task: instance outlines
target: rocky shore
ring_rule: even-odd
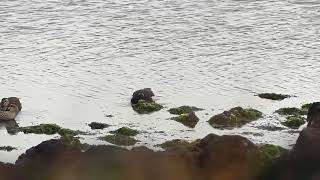
[[[51,139],[29,149],[17,159],[14,164],[0,163],[0,180],[86,180],[105,179],[120,180],[124,179],[137,180],[162,179],[175,180],[262,180],[278,179],[291,180],[320,178],[320,171],[317,167],[320,161],[319,151],[320,147],[316,141],[320,136],[320,123],[316,124],[320,119],[320,103],[310,103],[298,108],[294,107],[282,108],[274,112],[282,116],[286,117],[287,121],[283,122],[283,125],[293,129],[299,128],[303,123],[308,122],[308,127],[302,131],[296,145],[290,151],[281,147],[269,144],[255,144],[246,138],[238,135],[222,135],[210,134],[203,138],[191,142],[180,139],[171,140],[159,145],[164,151],[155,151],[143,146],[134,147],[130,150],[121,146],[134,146],[138,140],[134,137],[141,132],[127,127],[122,127],[110,132],[106,135],[97,138],[119,146],[105,145],[94,145],[82,144],[79,140],[78,135],[87,135],[87,132],[67,129],[54,124],[42,124],[24,127],[19,127],[14,121],[6,126],[8,133],[13,134],[20,132],[27,134],[59,134],[61,139]],[[262,117],[263,113],[255,109],[249,108],[235,107],[213,116],[208,121],[212,128],[225,129],[238,128],[250,122],[255,121]],[[165,107],[153,101],[154,94],[149,87],[135,92],[131,100],[132,109],[141,115],[159,111]],[[203,109],[192,106],[182,106],[171,108],[167,111],[175,116],[170,119],[182,124],[189,128],[194,128],[199,120],[195,112]],[[270,94],[264,93],[262,97],[267,99],[279,101],[283,98],[289,98],[289,95]],[[107,128],[109,124],[93,122],[87,125],[93,130]],[[15,147],[3,147],[5,151]]]

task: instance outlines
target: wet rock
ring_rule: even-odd
[[[136,130],[134,130],[130,128],[126,127],[121,127],[123,128],[120,128],[114,131],[112,131],[109,133],[115,134],[127,136],[136,136],[139,132]]]
[[[110,125],[103,123],[96,122],[92,122],[88,125],[92,128],[91,129],[95,130],[93,129],[103,129],[109,127]]]
[[[14,150],[17,150],[17,148],[10,146],[1,146],[0,149],[0,151],[5,151],[10,152]]]
[[[269,131],[280,131],[285,129],[285,128],[272,125],[267,125],[265,126],[259,126],[256,128]]]
[[[8,134],[13,135],[18,134],[16,133],[20,132],[19,126],[18,125],[16,121],[12,120],[10,121],[4,121],[0,122],[0,126],[5,127],[8,133]]]
[[[151,89],[152,88],[143,88],[145,89],[141,89],[134,92],[132,96],[131,102],[132,104],[136,104],[141,100],[143,100],[147,102],[153,102],[152,96],[153,98],[154,94]]]
[[[58,133],[61,128],[61,127],[55,124],[42,124],[38,125],[25,127],[21,127],[19,128],[20,130],[21,131],[26,134],[32,133],[35,134],[41,134],[52,135]]]
[[[191,148],[200,142],[200,140],[196,140],[191,142],[186,141],[186,140],[179,139],[175,139],[173,140],[167,141],[159,145],[157,145],[166,150],[167,150],[179,147],[187,148]]]
[[[299,127],[305,123],[305,118],[301,116],[295,115],[287,117],[287,121],[283,122],[282,124],[288,127],[295,129],[299,128]]]
[[[172,108],[168,110],[170,114],[181,115],[181,114],[185,114],[196,111],[200,111],[203,110],[203,109],[195,107],[196,106],[179,106],[181,107],[173,108]]]
[[[190,113],[180,115],[176,117],[172,117],[171,119],[181,123],[186,126],[192,128],[194,128],[198,122],[199,120],[199,119],[194,112],[190,112]]]
[[[139,100],[136,104],[132,104],[132,106],[133,110],[140,114],[146,114],[157,111],[161,110],[163,107],[162,105],[155,103],[157,102],[151,101]]]
[[[136,144],[137,140],[136,140],[133,138],[129,136],[126,136],[118,134],[113,134],[115,135],[108,135],[101,137],[97,138],[99,139],[110,143],[113,144],[121,146],[131,146],[135,144]]]
[[[259,97],[264,99],[277,100],[282,100],[290,97],[290,95],[286,95],[273,93],[262,93],[257,95],[259,96]]]
[[[259,111],[251,108],[245,109],[244,109],[241,107],[236,107],[229,110],[230,111],[225,111],[222,113],[214,116],[208,121],[211,126],[217,128],[231,128],[240,127],[245,124],[249,122],[254,121],[262,117],[262,113]]]
[[[307,114],[308,114],[307,117],[308,127],[319,128],[320,128],[320,102],[316,103],[313,103],[310,107]]]
[[[266,158],[270,160],[273,159],[280,157],[282,154],[288,152],[288,150],[283,148],[280,146],[269,144],[264,144],[259,146],[258,147],[260,152],[265,156],[266,156]]]
[[[277,113],[281,115],[300,115],[304,113],[302,112],[301,109],[294,107],[287,107],[285,108],[281,108],[275,111]]]

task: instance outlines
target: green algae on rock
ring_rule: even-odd
[[[315,102],[311,103],[303,104],[301,107],[301,111],[303,115],[307,115],[309,108],[315,103],[320,103],[318,102]]]
[[[194,140],[196,141],[189,142],[185,140],[178,139],[174,139],[174,140],[167,141],[159,145],[158,146],[166,150],[177,147],[191,148],[197,144],[201,141],[200,139]]]
[[[91,129],[95,130],[93,129],[103,129],[109,127],[110,125],[103,123],[96,122],[92,122],[88,125],[92,128]]]
[[[290,95],[286,95],[274,93],[262,93],[257,95],[259,96],[259,97],[264,99],[277,100],[281,100],[291,97]]]
[[[277,113],[281,115],[299,115],[303,114],[301,110],[301,109],[294,107],[288,107],[284,108],[281,108],[275,111]]]
[[[116,145],[123,146],[130,146],[136,144],[137,140],[129,136],[126,136],[118,134],[113,134],[115,135],[108,135],[101,137],[97,138],[100,140],[102,140]]]
[[[140,114],[146,114],[161,110],[163,107],[162,105],[158,104],[154,101],[150,101],[140,100],[137,102],[139,103],[133,104],[132,105],[133,110]]]
[[[5,151],[10,152],[14,150],[17,150],[17,148],[10,146],[1,146],[0,149],[0,151]]]
[[[180,115],[183,114],[189,113],[195,111],[199,111],[203,110],[203,109],[195,107],[196,106],[182,106],[175,108],[171,108],[168,110],[170,114]]]
[[[123,128],[120,128],[114,131],[112,131],[109,133],[115,134],[127,136],[136,136],[139,132],[136,130],[134,130],[130,128],[126,127],[121,127]]]
[[[194,128],[198,122],[199,120],[199,119],[195,114],[194,112],[189,112],[191,113],[183,114],[182,114],[176,117],[172,117],[171,119],[181,123],[186,126],[192,128]]]
[[[283,122],[282,124],[286,126],[291,128],[296,129],[298,128],[306,122],[304,117],[296,115],[292,115],[294,116],[289,116],[287,117],[287,121]]]
[[[244,109],[241,107],[236,107],[234,108],[233,108],[228,111],[224,111],[223,113],[216,115],[209,119],[209,121],[208,121],[211,126],[215,128],[231,128],[240,127],[249,122],[254,121],[262,117],[262,113],[260,111],[250,108]]]
[[[55,124],[41,124],[39,125],[23,127],[20,127],[20,131],[21,131],[26,134],[32,133],[35,134],[43,134],[52,135],[58,133],[61,128],[61,127]]]

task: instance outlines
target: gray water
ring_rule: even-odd
[[[150,147],[168,140],[178,138],[190,140],[201,138],[209,133],[224,134],[241,134],[256,143],[271,143],[290,148],[299,134],[288,129],[280,131],[268,131],[257,128],[263,125],[274,125],[280,127],[284,118],[272,113],[278,108],[288,106],[299,106],[304,103],[320,100],[319,82],[320,64],[320,2],[316,0],[191,0],[168,1],[164,0],[75,0],[71,1],[55,0],[2,0],[0,4],[0,93],[2,97],[17,96],[21,98],[23,109],[17,119],[20,126],[33,125],[43,123],[54,123],[67,128],[92,132],[97,134],[80,137],[82,142],[94,144],[107,144],[95,138],[124,125],[142,131],[136,138],[141,141],[137,144]],[[217,130],[208,125],[207,120],[212,116],[237,105],[256,108],[264,113],[264,118],[240,128],[232,130]],[[0,152],[0,161],[14,162],[20,153],[44,140],[58,137],[58,135],[9,135],[2,126],[0,145],[11,145],[19,149],[11,152]],[[148,115],[138,115],[130,107],[130,97],[134,90],[151,86],[156,95],[156,100],[164,105],[167,109]],[[173,117],[165,110],[181,105],[192,105],[207,109],[197,113],[201,120],[193,130],[167,118]],[[273,101],[260,99],[255,95],[262,92],[274,92],[294,95],[295,97],[282,101]],[[105,130],[91,131],[87,124],[93,121],[103,122],[113,125]],[[111,118],[105,116],[112,114]]]

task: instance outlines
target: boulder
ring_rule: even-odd
[[[234,108],[233,108],[228,111],[224,111],[223,113],[216,115],[209,119],[209,121],[208,121],[211,126],[217,128],[227,128],[231,129],[236,127],[240,127],[249,122],[254,121],[262,117],[262,113],[259,111],[251,108],[245,109],[241,107],[236,107]]]
[[[189,112],[191,113],[182,114],[176,117],[171,118],[171,119],[181,123],[186,126],[192,128],[194,128],[198,122],[199,120],[199,119],[194,112]]]
[[[141,89],[134,92],[131,99],[131,103],[134,104],[136,104],[140,101],[138,100],[143,100],[147,102],[151,102],[153,101],[152,96],[153,98],[154,94],[151,89],[152,88],[143,88],[145,89]]]
[[[257,95],[259,96],[259,97],[264,99],[277,100],[281,100],[291,97],[290,95],[286,95],[274,93],[262,93]]]

